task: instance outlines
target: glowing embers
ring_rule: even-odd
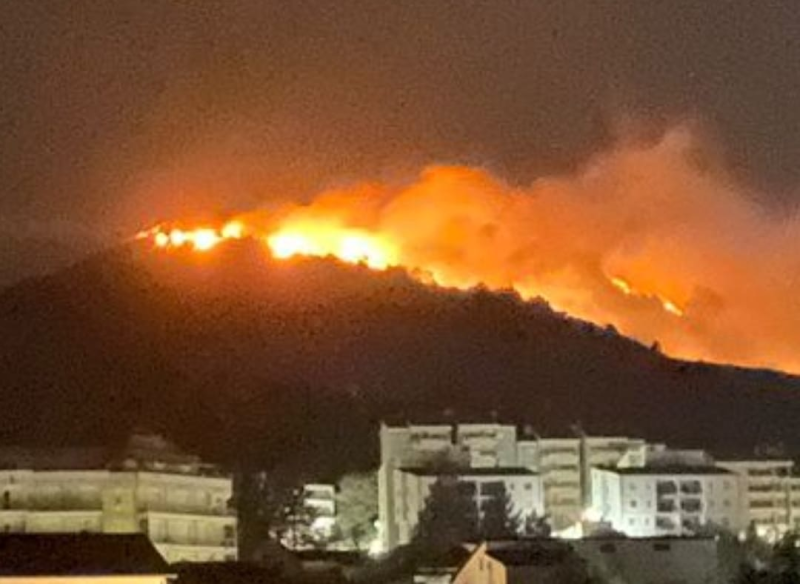
[[[638,298],[653,299],[657,300],[665,311],[676,316],[680,317],[684,316],[684,311],[677,304],[660,294],[651,294],[642,292],[633,287],[630,282],[620,277],[611,277],[609,280],[611,284],[625,295]]]
[[[152,241],[155,247],[164,249],[173,248],[188,248],[201,253],[212,249],[225,240],[242,238],[245,232],[244,225],[237,221],[230,221],[218,229],[207,227],[203,227],[192,229],[183,229],[175,227],[169,228],[162,225],[158,225],[148,230],[142,231],[137,235],[137,239],[148,239]]]

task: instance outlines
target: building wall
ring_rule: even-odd
[[[470,468],[521,467],[530,469],[542,476],[544,512],[556,533],[579,525],[591,500],[591,468],[602,465],[616,465],[626,458],[626,464],[644,464],[646,446],[643,440],[624,437],[584,437],[519,439],[515,425],[489,424],[382,426],[380,431],[381,453],[381,466],[378,473],[379,491],[379,514],[381,534],[384,549],[391,549],[407,538],[395,518],[406,514],[399,506],[401,497],[405,496],[402,487],[395,482],[394,470],[401,468],[423,468],[437,462],[448,461]]]
[[[633,537],[650,537],[662,535],[682,535],[695,533],[700,526],[713,524],[737,532],[744,527],[738,503],[739,495],[739,481],[734,474],[660,474],[654,469],[653,474],[626,474],[614,470],[594,469],[593,508],[602,520],[609,523],[612,528]]]
[[[600,466],[615,466],[625,459],[628,466],[643,466],[645,459],[646,444],[643,440],[624,437],[595,437],[585,436],[572,438],[544,438],[520,441],[517,447],[519,464],[533,469],[542,475],[545,491],[545,507],[552,526],[558,532],[572,527],[581,522],[585,511],[590,505],[592,498],[592,468]]]
[[[487,424],[459,424],[456,428],[456,447],[469,453],[469,466],[473,468],[498,467],[510,467],[517,466],[517,434],[516,427],[511,425]]]
[[[541,517],[544,512],[541,479],[536,474],[508,475],[487,475],[473,476],[466,473],[458,475],[459,482],[474,484],[474,502],[479,513],[486,501],[495,497],[497,484],[502,484],[513,506],[513,511],[523,518],[533,514]],[[438,480],[438,476],[430,475],[421,476],[412,472],[396,470],[394,484],[398,487],[397,498],[398,504],[395,508],[394,523],[398,526],[397,545],[407,544],[411,541],[419,521],[419,516],[425,507],[432,485]]]
[[[800,482],[797,477],[792,477],[793,463],[788,460],[749,460],[745,461],[720,461],[719,465],[735,473],[740,479],[742,486],[739,501],[740,512],[746,525],[753,524],[758,535],[772,541],[779,539],[790,529],[800,527]]]
[[[134,472],[99,470],[73,471],[56,471],[0,470],[0,531],[37,533],[64,532],[146,533],[168,561],[206,561],[236,559],[236,517],[227,507],[232,491],[231,480],[226,478],[138,471]]]
[[[401,528],[394,518],[403,513],[398,508],[404,495],[400,485],[395,484],[395,470],[401,468],[425,468],[447,460],[460,466],[479,468],[516,465],[516,426],[490,423],[486,424],[434,425],[381,426],[380,437],[381,465],[378,472],[380,534],[384,550],[392,549],[407,539],[407,526],[401,536]]]
[[[643,539],[590,538],[570,543],[576,552],[587,561],[591,571],[603,581],[614,582],[634,582],[638,584],[722,584],[731,581],[739,562],[732,562],[726,565],[719,548],[719,543],[712,538],[673,538]]]

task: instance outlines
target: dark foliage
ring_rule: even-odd
[[[21,283],[0,295],[0,442],[58,444],[66,442],[107,443],[122,439],[136,425],[166,433],[186,448],[238,468],[259,470],[300,461],[319,476],[366,468],[375,463],[377,422],[386,417],[429,419],[450,408],[458,418],[487,418],[487,403],[501,420],[532,423],[541,433],[561,432],[578,419],[586,431],[633,434],[676,443],[749,449],[758,442],[784,443],[791,453],[798,449],[796,423],[800,413],[800,381],[775,373],[673,361],[615,333],[556,314],[542,302],[522,303],[514,294],[464,293],[437,290],[415,283],[399,270],[379,273],[326,260],[272,263],[263,254],[263,248],[244,243],[200,256],[179,253],[159,254],[136,246],[110,251],[54,275]]]

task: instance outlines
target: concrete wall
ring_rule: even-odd
[[[730,581],[736,567],[736,562],[724,563],[717,542],[712,538],[612,539],[599,538],[573,541],[571,545],[588,563],[591,571],[611,583],[650,584],[722,584]]]

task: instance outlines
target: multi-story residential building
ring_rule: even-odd
[[[546,512],[553,528],[558,532],[566,530],[580,524],[585,510],[589,505],[591,496],[592,468],[602,466],[614,466],[621,464],[628,466],[644,466],[646,444],[643,440],[624,437],[595,437],[582,435],[577,437],[561,438],[538,438],[518,441],[517,449],[520,465],[536,471],[541,475],[544,487]]]
[[[541,484],[538,476],[528,469],[502,467],[479,467],[446,471],[435,469],[398,469],[394,471],[396,489],[403,494],[395,508],[393,522],[397,530],[397,545],[409,543],[413,537],[420,515],[426,504],[432,486],[436,481],[451,479],[458,481],[460,494],[473,499],[479,520],[489,500],[507,496],[512,506],[512,514],[522,518],[533,516],[542,516],[544,511]]]
[[[153,436],[134,436],[122,451],[61,449],[57,451],[9,449],[0,451],[0,530],[7,532],[47,533],[60,532],[145,533],[167,561],[203,561],[235,559],[237,554],[236,515],[229,507],[233,482],[215,467],[201,462],[197,457],[182,453],[163,439]]]
[[[792,460],[766,459],[734,460],[720,461],[719,465],[733,472],[740,478],[742,485],[739,501],[740,511],[747,525],[752,525],[759,536],[771,541],[775,541],[791,529],[800,528],[800,477],[793,476],[793,464]]]
[[[278,536],[284,546],[290,549],[300,551],[329,545],[334,534],[336,519],[336,486],[332,484],[320,483],[308,483],[295,490],[293,500],[289,507],[290,511],[286,519],[287,525],[273,535]]]
[[[740,483],[736,474],[718,466],[704,466],[698,467],[678,465],[666,466],[615,468],[593,468],[592,508],[599,518],[615,530],[634,537],[648,537],[670,535],[688,535],[697,533],[702,526],[713,525],[739,532],[745,525],[738,502],[740,495]]]
[[[379,512],[380,532],[383,548],[388,550],[409,541],[413,528],[416,524],[416,515],[412,519],[410,509],[421,510],[424,502],[418,495],[428,487],[419,485],[413,469],[439,471],[445,468],[460,468],[459,477],[467,477],[471,470],[492,469],[495,475],[501,476],[511,492],[512,476],[525,476],[528,483],[540,480],[530,469],[521,469],[517,463],[517,431],[515,426],[495,423],[481,424],[402,425],[396,426],[382,425],[380,430],[381,464],[378,475],[379,483]],[[426,475],[432,481],[434,475]]]
[[[535,505],[530,510],[547,515],[551,527],[558,533],[579,526],[590,499],[592,474],[591,470],[594,466],[623,464],[629,466],[644,466],[646,446],[645,440],[624,437],[604,437],[586,436],[579,432],[574,437],[548,438],[526,435],[519,439],[516,426],[496,423],[482,424],[459,424],[382,426],[380,431],[381,463],[379,474],[379,505],[383,544],[389,549],[407,540],[405,532],[401,535],[400,523],[406,526],[416,523],[408,519],[401,510],[406,495],[396,470],[427,469],[448,465],[466,469],[504,469],[520,476],[522,468],[532,472],[536,482],[542,485],[542,508]]]

